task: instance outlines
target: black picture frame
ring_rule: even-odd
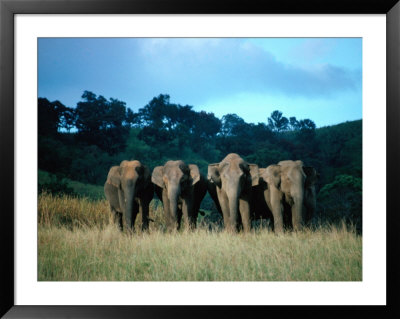
[[[311,317],[316,316],[350,318],[367,315],[382,318],[399,317],[399,262],[398,257],[399,231],[395,228],[399,226],[398,208],[396,204],[397,190],[396,183],[399,179],[399,171],[397,166],[400,161],[398,137],[400,136],[400,66],[400,3],[396,0],[298,0],[225,2],[221,1],[149,0],[30,0],[0,0],[0,64],[0,173],[1,189],[0,194],[1,226],[1,283],[0,314],[6,318],[140,318],[183,317],[194,318],[215,317],[222,318],[234,316],[247,317],[259,315],[266,316],[288,315],[302,317]],[[377,171],[380,174],[386,173],[387,181],[387,306],[269,306],[241,306],[237,307],[215,306],[15,306],[14,298],[14,200],[14,153],[14,14],[45,14],[113,14],[130,13],[143,14],[147,13],[160,14],[219,14],[223,13],[268,14],[386,14],[387,27],[386,42],[387,57],[386,154],[386,172]]]

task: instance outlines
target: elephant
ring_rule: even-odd
[[[201,174],[197,165],[193,164],[186,165],[181,159],[176,161],[168,161],[162,166],[158,166],[154,168],[151,179],[155,186],[155,191],[158,197],[162,202],[168,231],[180,230],[182,214],[187,228],[193,229],[196,227],[197,219],[201,202],[206,194],[207,190],[206,178]]]
[[[115,219],[118,223],[120,230],[123,230],[125,224],[126,228],[133,230],[137,214],[142,212],[142,231],[148,230],[149,222],[149,204],[153,197],[154,191],[154,187],[151,181],[150,171],[147,166],[136,160],[131,161],[123,160],[119,166],[114,166],[110,168],[106,181],[104,185],[104,190],[106,198],[109,202],[111,211],[114,215]]]
[[[239,226],[242,226],[244,231],[249,232],[251,225],[250,220],[252,193],[252,188],[259,183],[258,165],[254,164],[250,164],[245,161],[236,153],[230,153],[219,163],[210,164],[208,167],[208,180],[215,185],[217,196],[217,202],[210,191],[210,194],[216,203],[217,208],[220,207],[224,221],[224,225],[227,230],[235,232],[239,230]],[[209,187],[212,191],[214,187]]]
[[[309,223],[316,209],[316,196],[315,185],[317,178],[317,171],[312,167],[304,166],[302,161],[285,160],[280,162],[276,165],[271,165],[264,169],[259,169],[260,182],[257,188],[255,197],[254,210],[256,216],[268,218],[272,217],[274,230],[277,233],[282,232],[284,228],[292,228],[295,230],[301,230],[304,224]]]

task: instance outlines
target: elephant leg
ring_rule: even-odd
[[[283,231],[283,213],[282,196],[281,192],[276,188],[275,187],[271,187],[270,191],[271,203],[271,207],[272,213],[274,220],[274,229],[275,233],[282,233]]]
[[[182,207],[182,211],[184,219],[185,225],[185,229],[192,229],[196,226],[194,225],[193,224],[193,216],[194,214],[193,201],[189,198],[185,200],[183,200]]]
[[[191,229],[196,229],[197,225],[197,221],[199,209],[200,208],[196,206],[196,207],[193,208],[193,211],[191,215],[189,216],[190,220],[190,225]]]
[[[122,232],[123,230],[123,217],[122,213],[118,212],[116,212],[115,219],[116,224],[117,222],[118,227]]]
[[[139,197],[139,206],[140,212],[142,215],[142,231],[148,231],[149,227],[150,216],[149,213],[149,206],[154,194],[154,189],[152,184],[149,184],[144,190],[142,194]]]
[[[239,201],[239,209],[243,226],[244,233],[245,232],[249,232],[251,227],[250,222],[250,209],[249,200],[246,198],[240,198]]]
[[[116,224],[121,232],[123,229],[123,224],[122,217],[122,213],[116,211],[116,209],[112,206],[110,204],[110,209],[112,213],[114,224]]]
[[[224,223],[225,230],[230,228],[230,219],[229,206],[229,202],[226,194],[221,189],[217,189],[219,203],[222,211]]]
[[[177,211],[176,220],[177,220],[176,225],[176,229],[179,230],[180,230],[181,226],[182,217],[183,213],[182,214],[182,209],[178,207]]]
[[[142,231],[147,231],[149,227],[149,203],[143,199],[139,199],[139,213],[141,213],[142,219]]]

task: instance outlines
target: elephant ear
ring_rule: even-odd
[[[248,164],[252,182],[252,186],[257,186],[259,183],[259,168],[257,164]]]
[[[154,184],[162,188],[164,188],[165,185],[163,179],[163,166],[159,166],[155,167],[152,173],[151,180]]]
[[[281,179],[280,175],[281,171],[281,166],[279,165],[271,165],[266,168],[264,173],[263,178],[268,184],[269,185],[273,185],[277,188],[279,188],[280,187]]]
[[[208,167],[208,172],[207,176],[208,180],[209,180],[219,187],[221,187],[221,180],[219,170],[219,163],[215,163],[213,164],[209,164]]]
[[[303,166],[302,169],[306,176],[305,186],[307,187],[312,186],[316,183],[318,176],[318,174],[315,169],[316,168]]]
[[[200,179],[200,172],[198,166],[194,164],[189,164],[190,174],[192,181],[192,185],[195,185]]]
[[[108,183],[116,187],[116,188],[120,188],[121,186],[121,176],[122,168],[119,166],[115,166],[111,168],[108,175],[107,182]]]

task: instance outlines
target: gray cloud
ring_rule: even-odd
[[[299,62],[288,64],[280,62],[275,56],[245,39],[225,38],[179,38],[83,39],[77,38],[61,39],[40,39],[39,44],[39,95],[53,99],[58,99],[70,106],[74,106],[84,90],[90,90],[97,94],[120,99],[126,102],[128,106],[135,110],[143,106],[160,93],[170,94],[172,101],[182,104],[188,104],[198,107],[213,101],[227,99],[244,94],[283,96],[287,98],[326,99],[338,98],[342,95],[355,93],[359,95],[361,86],[361,70],[353,70],[339,67],[329,64],[301,63],[305,61],[312,62],[320,56],[317,51],[323,51],[324,41],[320,49],[314,40],[311,47],[298,49]]]
[[[241,39],[142,39],[138,42],[143,62],[143,68],[152,79],[154,87],[165,88],[166,92],[179,92],[178,94],[197,101],[202,100],[201,96],[206,94],[208,99],[240,92],[282,94],[289,96],[300,96],[310,98],[328,97],[346,91],[353,91],[361,87],[361,70],[351,70],[327,64],[315,67],[296,65],[287,65],[280,62],[272,55],[258,47]]]

